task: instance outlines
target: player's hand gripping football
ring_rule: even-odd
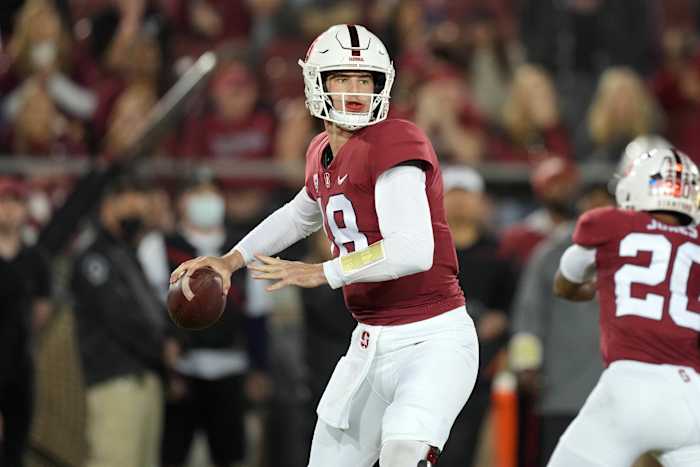
[[[297,261],[289,261],[262,255],[255,255],[259,263],[248,264],[248,268],[254,271],[253,277],[257,279],[276,280],[276,282],[266,288],[269,291],[278,290],[289,285],[294,285],[305,288],[312,288],[327,283],[322,263],[314,264],[310,264]]]
[[[173,271],[170,277],[170,284],[173,284],[181,278],[184,280],[183,284],[189,283],[189,279],[196,270],[208,267],[215,271],[221,278],[223,295],[227,296],[230,285],[231,275],[246,264],[238,250],[234,252],[221,257],[211,256],[204,256],[195,258],[184,262]],[[191,300],[194,295],[188,288],[183,287],[183,293],[188,300]]]

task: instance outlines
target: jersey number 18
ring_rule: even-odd
[[[329,196],[325,211],[325,217],[332,238],[339,251],[341,256],[345,255],[353,251],[357,251],[368,247],[368,238],[357,228],[357,219],[355,211],[351,202],[343,193]],[[352,251],[348,251],[348,245],[352,245]]]

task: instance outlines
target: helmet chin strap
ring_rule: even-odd
[[[332,108],[329,113],[330,120],[341,128],[347,131],[355,131],[368,125],[370,118],[370,113],[358,113],[340,112]]]

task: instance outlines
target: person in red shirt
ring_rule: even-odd
[[[535,196],[543,206],[536,210],[520,222],[512,225],[502,232],[500,254],[514,261],[519,270],[524,268],[531,254],[539,243],[550,235],[558,226],[572,218],[574,213],[575,198],[580,187],[580,175],[575,165],[558,157],[550,157],[537,164],[531,174],[530,183]]]
[[[459,286],[455,247],[445,218],[441,172],[436,154],[422,131],[408,120],[386,119],[394,70],[385,47],[377,37],[360,25],[335,25],[320,35],[310,47],[302,66],[308,108],[313,115],[324,120],[325,130],[313,139],[306,154],[306,183],[294,199],[263,221],[223,257],[202,257],[183,263],[171,274],[171,282],[186,281],[198,268],[211,267],[221,275],[226,291],[231,273],[247,265],[257,278],[275,281],[267,289],[276,290],[291,285],[308,288],[326,285],[343,289],[347,307],[358,322],[346,355],[339,361],[317,408],[318,416],[308,466],[371,467],[378,459],[382,467],[397,467],[434,465],[455,419],[466,402],[475,383],[478,366],[478,343],[472,320],[466,311],[464,294]],[[315,264],[287,261],[271,256],[323,227],[328,237],[334,259]]]
[[[662,148],[640,155],[616,187],[617,208],[606,207],[589,211],[579,219],[573,235],[574,244],[563,254],[554,285],[554,294],[573,301],[590,300],[597,294],[600,304],[601,351],[606,369],[579,414],[562,436],[548,465],[552,467],[615,466],[626,467],[646,451],[660,451],[662,465],[677,467],[700,465],[700,319],[700,241],[694,220],[697,216],[700,190],[700,175],[696,166],[686,155],[674,149]]]
[[[508,94],[499,124],[494,127],[489,143],[490,160],[505,163],[537,163],[549,157],[559,157],[566,160],[571,160],[573,155],[572,141],[559,112],[559,99],[552,79],[544,68],[531,64],[522,64],[514,73]]]
[[[254,160],[271,158],[273,154],[274,128],[274,118],[272,113],[258,107],[258,86],[253,72],[242,62],[232,62],[221,69],[213,79],[209,92],[211,111],[192,119],[187,126],[188,130],[183,143],[183,152],[185,156],[197,158],[227,160]]]

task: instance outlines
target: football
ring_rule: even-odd
[[[195,271],[189,279],[188,284],[183,284],[183,278],[170,285],[167,300],[167,308],[172,321],[182,328],[190,330],[198,330],[206,328],[217,322],[224,310],[226,301],[223,295],[222,282],[220,276],[210,268],[203,268]],[[183,291],[183,287],[192,291],[193,297],[189,301]]]

